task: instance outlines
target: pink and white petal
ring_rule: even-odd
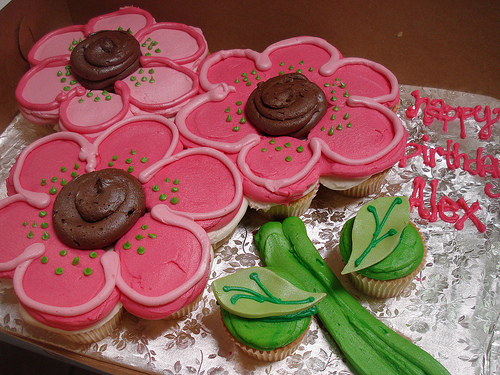
[[[208,148],[194,148],[183,151],[168,158],[163,159],[145,171],[139,176],[139,180],[143,183],[146,196],[146,207],[151,210],[155,206],[159,204],[166,205],[177,214],[188,217],[202,225],[205,230],[213,231],[221,228],[228,224],[239,212],[241,207],[244,203],[242,191],[241,176],[232,161],[222,153]]]
[[[182,66],[195,70],[208,53],[208,48],[207,43],[200,29],[177,23],[160,22],[153,25],[142,30],[135,35],[141,46],[141,51],[144,56],[160,57],[167,58]]]
[[[51,227],[50,207],[43,209],[39,209],[28,204],[22,195],[18,194],[0,201],[0,227],[3,234],[3,238],[0,245],[0,279],[5,278],[12,278],[16,267],[26,260],[37,258],[45,252],[45,245],[54,239],[55,235]]]
[[[61,103],[60,108],[60,112],[59,125],[61,130],[75,132],[83,135],[90,139],[94,139],[105,130],[122,119],[132,116],[129,103],[129,89],[123,82],[119,81],[115,83],[115,93],[111,93],[106,91],[89,91],[81,86],[70,91],[66,100]]]
[[[32,47],[28,55],[28,60],[31,66],[37,65],[47,58],[60,57],[69,57],[74,47],[85,38],[85,29],[84,25],[74,25],[64,28],[58,29],[45,35]]]
[[[93,18],[87,23],[86,28],[87,34],[88,34],[102,30],[129,30],[134,35],[146,27],[150,26],[155,23],[153,16],[148,12],[142,9],[130,6],[121,8],[118,11],[99,16]]]
[[[113,125],[105,131],[95,140],[94,144],[98,150],[99,154],[97,170],[113,167],[126,170],[136,177],[145,169],[164,157],[169,156],[182,150],[182,146],[179,140],[179,136],[178,131],[173,122],[161,116],[151,115],[145,115],[141,116],[135,116],[127,118]]]
[[[252,138],[258,134],[258,130],[247,121],[245,115],[245,105],[247,97],[239,92],[235,92],[228,86],[223,84],[206,93],[197,96],[179,111],[175,120],[181,134],[181,140],[186,147],[193,147],[202,146],[211,147],[229,154],[235,154]]]
[[[252,145],[246,146],[240,153],[238,159],[238,167],[243,175],[243,183],[245,195],[249,198],[260,202],[277,203],[281,204],[299,199],[304,191],[306,191],[316,184],[319,178],[318,162],[320,157],[320,148],[311,148],[307,142],[290,137],[282,136],[273,138],[265,137]]]
[[[323,155],[322,168],[324,175],[332,176],[357,177],[368,176],[391,167],[403,155],[407,137],[407,133],[396,114],[386,107],[373,101],[356,100],[350,96],[346,106],[340,107],[335,113],[336,119],[332,120],[327,114],[324,118],[311,132],[309,136],[312,142],[320,141]]]
[[[89,251],[69,248],[56,239],[47,246],[43,256],[26,262],[17,268],[14,275],[14,289],[24,309],[34,318],[42,323],[55,328],[72,331],[86,328],[95,324],[108,315],[119,302],[119,292],[116,287],[116,277],[119,266],[119,262],[117,254],[100,250]]]
[[[126,235],[118,241],[115,247],[120,257],[120,274],[118,278],[118,286],[123,294],[121,300],[126,310],[137,316],[147,319],[162,319],[189,305],[202,293],[207,283],[211,256],[211,246],[206,232],[191,220],[173,213],[165,205],[158,205],[149,213],[142,217]]]
[[[49,135],[34,142],[25,148],[16,161],[8,176],[8,185],[11,189],[10,194],[19,193],[26,197],[29,203],[37,207],[43,207],[54,201],[57,194],[64,185],[80,174],[92,171],[95,165],[96,150],[89,141],[79,134],[67,132],[61,132]]]
[[[174,116],[182,106],[186,104],[189,100],[196,96],[199,90],[199,83],[198,76],[190,69],[180,66],[165,58],[159,58],[141,57],[141,68],[128,77],[123,81],[130,90],[130,102],[137,108],[132,108],[133,113],[154,113],[163,115],[169,117]]]
[[[71,68],[69,58],[49,58],[29,70],[21,79],[16,89],[15,94],[20,106],[22,112],[25,113],[38,124],[45,124],[56,123],[59,116],[59,110],[60,102],[65,100],[68,91],[80,85],[71,72]]]

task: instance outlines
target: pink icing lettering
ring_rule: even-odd
[[[431,211],[425,207],[424,194],[424,190],[426,183],[422,177],[418,176],[413,181],[414,188],[412,196],[409,200],[411,209],[417,206],[419,216],[431,222],[437,221],[438,215],[440,219],[446,222],[454,223],[454,227],[458,230],[462,230],[467,219],[471,220],[481,234],[486,230],[486,226],[476,217],[475,212],[481,209],[478,200],[469,206],[463,198],[459,198],[456,202],[444,195],[437,204],[437,190],[438,180],[433,180],[430,182],[431,186],[431,197],[430,199]],[[464,215],[460,217],[456,212],[461,209],[464,211]],[[452,215],[447,215],[446,212],[452,212]]]
[[[490,190],[494,187],[493,186],[491,183],[487,183],[485,186],[484,190],[487,196],[491,197],[492,198],[500,198],[500,192],[498,193],[494,193]]]
[[[426,97],[420,97],[419,90],[415,90],[411,94],[415,99],[415,105],[407,108],[406,115],[410,119],[416,117],[420,109],[423,108],[423,122],[425,126],[430,126],[436,120],[443,122],[443,131],[446,133],[448,129],[448,122],[458,118],[460,123],[460,138],[466,138],[465,119],[473,117],[476,122],[486,122],[479,132],[479,138],[483,140],[489,139],[491,135],[491,128],[500,118],[500,108],[494,108],[493,110],[488,106],[484,106],[483,117],[480,116],[480,113],[483,108],[480,104],[474,107],[463,107],[459,106],[455,107],[446,104],[444,100],[440,99],[430,99]]]

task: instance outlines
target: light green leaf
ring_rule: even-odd
[[[368,267],[379,262],[389,255],[398,245],[402,231],[409,224],[409,215],[410,209],[408,197],[381,197],[363,206],[359,211],[355,219],[352,232],[352,252],[347,265],[343,269],[342,274],[354,272]]]
[[[312,293],[301,290],[269,269],[262,267],[250,267],[252,268],[243,269],[233,274],[216,280],[211,285],[215,296],[221,307],[233,314],[243,317],[250,318],[261,318],[286,315],[296,313],[308,309],[324,297],[325,293]]]

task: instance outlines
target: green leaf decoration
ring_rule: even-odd
[[[352,234],[352,252],[348,263],[343,270],[342,274],[354,272],[368,267],[379,262],[389,255],[398,245],[402,231],[409,224],[409,215],[410,209],[408,197],[381,197],[363,206],[359,211],[355,219]]]
[[[211,285],[212,289],[217,300],[221,307],[231,313],[242,317],[254,319],[286,315],[296,313],[308,309],[322,299],[327,294],[323,293],[312,293],[301,290],[269,269],[262,267],[253,267],[240,270],[233,274],[216,280]]]

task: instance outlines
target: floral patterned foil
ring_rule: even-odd
[[[365,308],[387,325],[430,353],[453,374],[500,374],[500,198],[490,198],[484,192],[484,184],[493,183],[493,192],[500,192],[500,184],[491,177],[472,176],[461,169],[449,170],[441,159],[433,169],[424,165],[420,156],[408,160],[406,168],[394,166],[390,172],[387,183],[378,194],[364,198],[348,198],[321,187],[311,207],[303,216],[309,235],[321,254],[338,276],[343,266],[338,251],[339,232],[345,222],[356,214],[360,207],[377,196],[398,195],[412,196],[414,177],[421,176],[427,181],[425,196],[426,207],[430,208],[430,180],[439,179],[437,198],[445,195],[455,200],[462,196],[469,205],[478,200],[481,208],[475,215],[486,225],[486,232],[480,233],[471,221],[467,220],[463,230],[456,230],[452,224],[440,220],[430,223],[419,217],[416,208],[411,212],[411,220],[416,223],[428,246],[427,264],[410,286],[401,296],[385,300],[371,299],[353,290],[346,276],[339,277],[345,286]],[[0,281],[0,326],[16,334],[67,348],[79,354],[156,374],[317,374],[351,374],[349,365],[328,333],[314,319],[302,344],[294,354],[279,362],[265,363],[250,359],[237,349],[222,326],[219,310],[209,286],[212,280],[232,273],[239,269],[262,264],[253,245],[253,233],[266,221],[250,209],[230,239],[216,250],[210,279],[199,307],[186,317],[178,320],[146,321],[126,313],[122,323],[109,337],[90,345],[70,344],[53,334],[30,327],[23,323],[18,311],[18,302],[10,282]],[[461,143],[460,150],[473,157],[478,147],[483,147],[483,153],[500,159],[500,124],[495,123],[491,137],[486,141],[479,140],[477,135],[481,126],[471,117],[466,120],[467,139],[460,139],[459,119],[448,124],[448,132],[444,134],[442,123],[436,121],[430,126],[423,126],[421,110],[416,119],[408,120],[404,111],[415,102],[410,92],[418,88],[421,97],[440,98],[453,107],[489,106],[493,109],[500,107],[500,101],[488,97],[428,88],[401,86],[401,102],[398,114],[408,130],[411,141],[419,142],[424,134],[429,135],[428,147],[445,146],[448,139]],[[50,127],[35,126],[18,116],[0,137],[0,198],[6,197],[5,179],[17,155],[27,144],[53,131]]]

